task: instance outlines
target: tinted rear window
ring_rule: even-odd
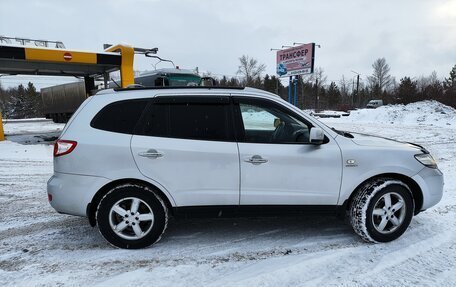
[[[133,134],[133,131],[142,113],[147,105],[148,100],[127,100],[125,101],[121,101],[110,104],[105,107],[95,116],[91,122],[91,126],[94,128],[113,132],[129,134]]]
[[[228,140],[228,126],[227,111],[228,105],[212,104],[171,104],[169,111],[170,115],[169,126],[169,137],[194,139],[209,140]]]
[[[232,126],[230,118],[230,106],[228,103],[204,102],[199,102],[194,100],[187,102],[161,103],[153,103],[144,117],[143,127],[139,133],[143,135],[152,136],[202,140],[228,141],[232,140]]]

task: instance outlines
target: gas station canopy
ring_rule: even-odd
[[[111,52],[98,53],[49,48],[29,47],[23,47],[1,45],[0,48],[0,74],[18,74],[37,75],[60,76],[93,77],[121,69],[122,54]]]

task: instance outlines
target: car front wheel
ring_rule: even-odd
[[[362,186],[354,197],[351,203],[349,212],[351,225],[356,233],[363,239],[368,242],[388,242],[396,239],[404,233],[409,225],[413,216],[414,210],[414,202],[411,191],[407,185],[401,181],[395,179],[385,178],[380,178],[368,182]]]
[[[100,232],[107,241],[113,245],[120,248],[135,249],[146,247],[158,241],[166,228],[168,218],[167,209],[162,199],[151,190],[146,187],[130,184],[126,184],[112,189],[103,197],[99,204],[96,216],[97,222]]]

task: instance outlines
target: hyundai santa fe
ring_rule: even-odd
[[[114,246],[125,248],[142,248],[157,242],[165,230],[170,217],[194,212],[217,216],[250,214],[261,215],[266,211],[276,214],[329,211],[347,216],[355,232],[367,242],[387,242],[396,239],[405,232],[413,216],[439,202],[443,192],[443,176],[429,152],[419,145],[333,129],[273,94],[250,88],[187,87],[183,88],[134,88],[104,90],[86,100],[70,119],[54,146],[54,173],[47,183],[48,198],[53,208],[61,213],[88,217],[90,224],[98,227],[105,239]]]

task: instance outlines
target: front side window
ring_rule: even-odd
[[[241,126],[243,130],[243,137],[245,142],[260,143],[309,143],[309,133],[311,125],[302,121],[295,116],[291,114],[285,109],[274,103],[264,101],[248,100],[241,100],[239,102],[239,111],[242,119]]]
[[[215,101],[208,102],[204,99],[197,99],[193,98],[186,101],[185,98],[179,98],[175,101],[170,98],[154,102],[144,117],[142,129],[137,132],[140,134],[150,136],[165,137],[200,140],[232,141],[232,123],[230,119],[229,100],[225,103],[219,103]]]

